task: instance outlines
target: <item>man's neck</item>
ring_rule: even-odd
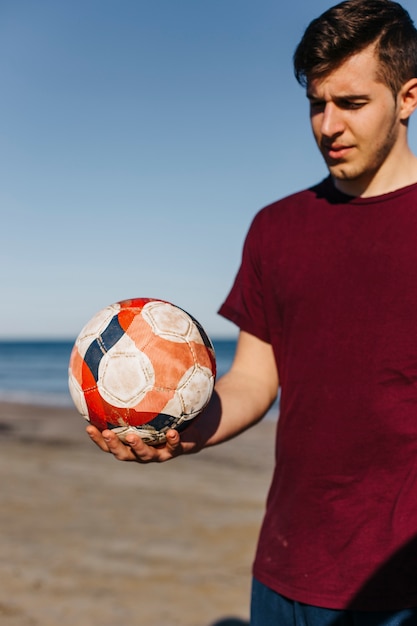
[[[382,167],[372,176],[367,179],[360,178],[351,180],[333,178],[334,185],[341,192],[354,197],[373,197],[386,194],[408,186],[417,182],[417,157],[408,149],[406,153],[402,152],[402,157],[395,162],[393,167],[388,164]]]

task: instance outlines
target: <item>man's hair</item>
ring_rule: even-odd
[[[350,57],[371,45],[375,45],[375,51],[379,64],[378,79],[389,87],[396,97],[402,85],[412,78],[417,77],[417,31],[407,11],[399,3],[389,0],[346,0],[331,8],[310,23],[294,53],[294,72],[299,83],[305,86],[311,78],[320,78],[329,74]]]

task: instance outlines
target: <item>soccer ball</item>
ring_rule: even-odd
[[[166,432],[172,428],[181,431],[202,411],[209,401],[213,391],[216,373],[215,351],[209,337],[199,323],[182,309],[166,301],[148,298],[137,298],[116,303],[98,312],[81,331],[73,347],[69,364],[69,388],[72,399],[79,413],[100,430],[111,428],[123,441],[129,432],[136,432],[147,444],[156,445],[165,441]]]

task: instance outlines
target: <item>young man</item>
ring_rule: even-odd
[[[313,133],[331,175],[320,184],[266,207],[256,215],[245,242],[241,268],[220,312],[240,327],[236,356],[230,371],[217,383],[215,396],[206,413],[181,436],[170,430],[166,446],[152,449],[132,435],[126,447],[112,432],[87,429],[95,444],[119,459],[141,462],[164,461],[226,440],[259,421],[276,397],[280,377],[281,403],[276,443],[276,463],[254,565],[251,625],[256,626],[417,625],[417,485],[417,160],[408,147],[408,120],[417,106],[417,33],[405,9],[391,0],[348,0],[332,8],[310,24],[294,55],[296,77],[307,89]]]

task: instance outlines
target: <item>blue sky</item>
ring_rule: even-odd
[[[327,173],[312,139],[308,121],[307,100],[292,75],[291,56],[307,23],[333,3],[321,0],[271,1],[233,0],[0,0],[0,209],[3,223],[0,232],[0,277],[1,283],[0,338],[74,337],[93,314],[106,305],[125,298],[142,296],[168,299],[193,314],[213,337],[236,335],[235,328],[215,313],[230,287],[238,267],[243,239],[253,216],[263,205],[315,182]],[[415,0],[406,0],[402,3],[416,21]],[[411,123],[410,139],[414,150],[417,143],[416,122]]]

